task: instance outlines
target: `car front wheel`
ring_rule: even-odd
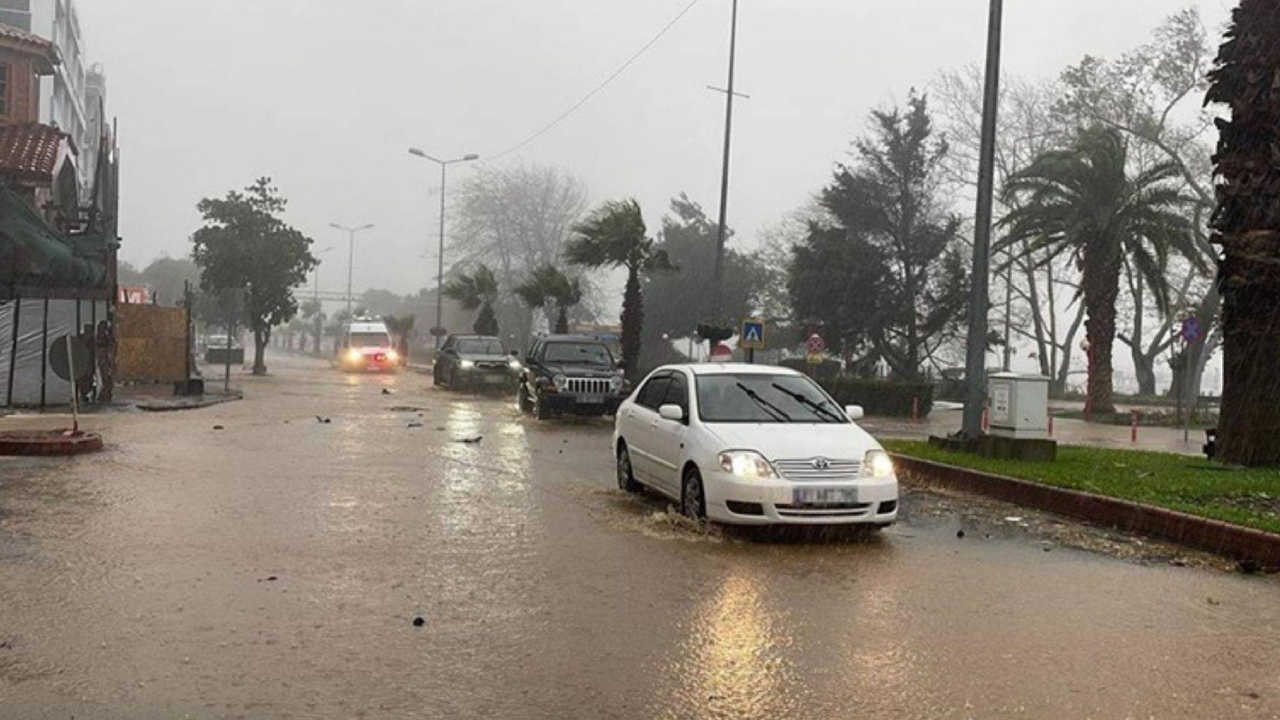
[[[539,391],[535,395],[533,399],[533,415],[539,420],[545,420],[551,417],[551,412],[548,407],[543,393]]]
[[[696,468],[690,468],[685,474],[682,485],[681,502],[681,509],[683,514],[691,519],[701,521],[706,519],[705,492],[700,474]]]
[[[525,414],[530,414],[533,410],[533,404],[529,397],[527,389],[523,381],[518,381],[517,388],[517,403],[520,411]]]
[[[624,444],[618,451],[617,466],[617,480],[619,488],[629,493],[639,493],[643,490],[642,486],[634,477],[628,449]]]

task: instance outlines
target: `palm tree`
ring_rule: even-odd
[[[1165,271],[1170,252],[1177,252],[1198,265],[1204,260],[1196,245],[1192,223],[1180,211],[1189,201],[1174,182],[1182,174],[1173,162],[1158,163],[1134,176],[1129,175],[1128,147],[1116,130],[1096,128],[1081,131],[1068,149],[1047,152],[1007,181],[1004,193],[1015,207],[1001,223],[1007,234],[995,250],[1025,248],[1024,253],[1045,250],[1039,261],[1047,264],[1066,252],[1073,256],[1082,274],[1081,287],[1086,313],[1086,338],[1089,354],[1087,404],[1093,413],[1114,413],[1112,389],[1112,350],[1116,333],[1116,303],[1120,287],[1120,275],[1125,256],[1153,293],[1158,307],[1164,312],[1170,303]]]
[[[558,334],[568,333],[568,309],[582,301],[582,291],[580,283],[576,278],[569,278],[554,266],[547,264],[535,269],[528,280],[516,288],[515,292],[528,307],[535,309],[556,308],[557,314],[553,331]]]
[[[574,228],[575,236],[566,247],[565,256],[569,263],[593,268],[610,267],[625,267],[628,274],[623,298],[621,343],[623,360],[627,373],[634,377],[638,370],[642,339],[642,330],[644,315],[640,276],[642,272],[648,273],[674,270],[666,251],[657,248],[655,241],[647,236],[640,206],[635,200],[606,202]]]
[[[314,351],[317,355],[321,354],[322,330],[324,316],[322,303],[315,299],[310,299],[301,304],[301,312],[303,319],[307,322],[307,326],[314,339]],[[306,352],[305,333],[300,351]]]
[[[452,279],[445,287],[444,292],[446,296],[458,302],[468,311],[481,310],[473,326],[474,332],[479,335],[498,336],[500,331],[493,305],[497,300],[500,292],[498,280],[490,268],[481,263],[471,275],[461,274]]]
[[[1230,105],[1231,121],[1219,121],[1220,135],[1216,161],[1219,205],[1213,217],[1214,240],[1225,252],[1218,271],[1223,303],[1224,359],[1224,389],[1218,430],[1217,457],[1227,462],[1253,466],[1280,465],[1280,404],[1280,363],[1280,240],[1280,166],[1275,153],[1280,140],[1280,95],[1275,86],[1276,70],[1280,65],[1280,19],[1274,0],[1241,0],[1212,74],[1208,101]]]
[[[416,322],[416,316],[412,314],[401,316],[386,315],[382,318],[388,332],[392,335],[395,344],[395,348],[400,355],[401,363],[407,365],[409,350],[409,342],[413,335]]]

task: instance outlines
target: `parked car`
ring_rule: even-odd
[[[496,337],[475,335],[451,335],[446,340],[437,354],[433,366],[433,384],[446,385],[452,388],[467,387],[477,388],[488,387],[504,387],[508,389],[515,383],[521,364],[517,358],[507,352],[501,340]]]
[[[647,486],[675,500],[687,516],[730,524],[864,524],[872,528],[886,527],[898,519],[899,488],[892,461],[880,444],[855,423],[864,414],[859,406],[840,408],[818,384],[799,372],[787,368],[736,364],[673,365],[655,370],[619,408],[616,418],[614,446],[618,486],[633,493]]]
[[[536,339],[524,357],[517,385],[517,401],[521,410],[542,419],[558,414],[601,415],[613,414],[630,390],[621,366],[605,343],[588,337],[568,335],[550,335]]]
[[[343,325],[342,340],[337,349],[337,360],[341,368],[348,371],[365,371],[396,372],[400,367],[400,356],[393,346],[392,338],[384,322],[370,320],[357,320]]]
[[[228,336],[224,334],[212,334],[206,336],[202,342],[204,349],[203,355],[206,363],[223,365],[227,364],[236,365],[243,365],[245,361],[245,350],[239,341],[233,337],[228,341]]]

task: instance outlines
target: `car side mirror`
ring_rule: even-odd
[[[850,421],[862,420],[865,416],[864,409],[859,405],[849,405],[845,407],[845,412]]]
[[[674,404],[666,404],[659,407],[659,416],[663,419],[675,422],[682,422],[684,419],[684,411],[681,406]]]

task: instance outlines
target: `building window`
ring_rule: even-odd
[[[10,102],[11,66],[0,62],[0,117],[8,117],[10,112]]]

